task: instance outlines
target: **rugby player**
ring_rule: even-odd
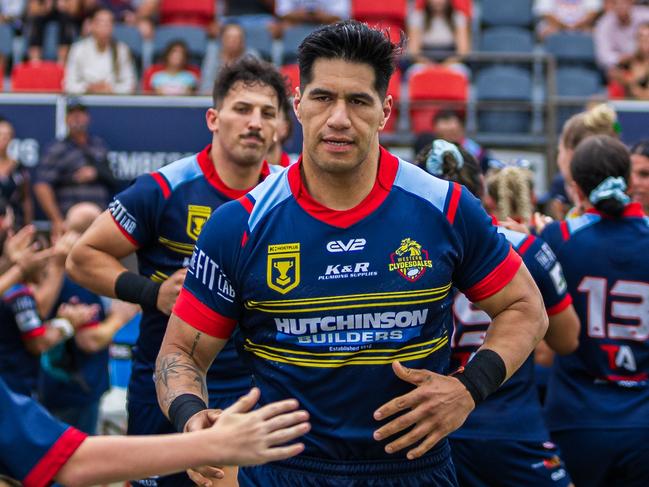
[[[128,394],[128,434],[154,434],[171,432],[175,429],[158,408],[153,377],[156,359],[170,312],[180,290],[195,242],[204,223],[215,209],[226,202],[243,195],[271,172],[264,158],[274,138],[279,110],[286,97],[285,81],[273,67],[252,57],[247,57],[222,68],[215,83],[212,107],[206,113],[207,128],[212,132],[212,143],[198,154],[175,162],[153,173],[141,176],[128,188],[114,198],[109,208],[82,237],[73,249],[67,263],[68,274],[80,284],[97,293],[140,304],[143,308],[143,316],[133,358],[133,367]],[[240,361],[231,343],[200,385],[211,391],[211,407],[223,409],[250,389],[250,373]],[[127,271],[118,259],[137,252],[140,274]],[[170,479],[149,479],[146,485],[182,485],[190,482],[185,475]],[[206,415],[198,415],[193,421],[202,426],[211,424]]]
[[[569,291],[582,324],[578,349],[572,355],[556,357],[549,381],[546,400],[546,420],[554,440],[561,448],[562,456],[576,485],[599,487],[610,486],[639,487],[649,485],[649,447],[646,440],[649,436],[649,264],[646,253],[649,243],[649,225],[640,205],[627,195],[631,169],[630,153],[621,142],[609,136],[597,135],[587,138],[578,145],[570,165],[574,193],[585,212],[581,217],[548,225],[540,235],[552,248],[563,267]]]
[[[463,487],[486,487],[494,485],[505,487],[531,486],[566,487],[571,485],[570,477],[545,426],[535,385],[534,360],[531,355],[516,373],[497,391],[475,409],[461,427],[451,434],[450,441],[453,460],[457,470],[459,484]],[[499,226],[498,230],[506,237],[523,260],[539,288],[549,317],[549,325],[545,340],[555,352],[567,355],[578,347],[579,322],[570,297],[561,267],[549,246],[540,238]],[[484,181],[478,161],[467,151],[444,140],[437,140],[419,157],[433,175],[462,184],[479,199],[484,199]],[[482,344],[491,319],[485,312],[473,306],[463,293],[457,292],[453,304],[455,330],[451,341],[453,367],[464,366]],[[508,178],[519,182],[507,187],[507,191],[489,189],[497,206],[521,210],[530,190],[522,168],[509,167]]]
[[[539,292],[521,261],[474,198],[460,186],[433,177],[380,148],[378,135],[390,115],[393,98],[385,95],[398,49],[382,32],[350,20],[322,28],[307,36],[299,48],[300,86],[293,105],[304,132],[303,158],[243,197],[219,208],[206,224],[194,251],[183,289],[174,308],[158,358],[156,375],[168,375],[169,381],[157,381],[159,404],[172,415],[182,411],[185,417],[205,407],[206,395],[199,382],[236,327],[237,344],[244,352],[264,402],[298,396],[311,416],[312,431],[305,436],[305,455],[264,467],[239,469],[241,486],[321,485],[326,486],[457,485],[446,436],[460,426],[474,406],[489,395],[522,364],[545,333],[547,322]],[[460,288],[494,318],[484,345],[462,371],[449,378],[452,286]],[[173,360],[173,376],[167,373]]]
[[[3,433],[0,437],[0,485],[7,485],[6,481],[18,480],[25,487],[45,487],[53,482],[72,487],[107,484],[136,477],[180,471],[189,467],[208,463],[231,464],[254,464],[286,458],[297,454],[304,449],[301,443],[288,444],[309,430],[308,413],[296,410],[297,402],[293,400],[272,404],[250,413],[259,398],[259,390],[253,390],[221,414],[217,423],[211,428],[187,434],[128,437],[119,436],[89,437],[84,433],[53,418],[37,403],[26,396],[13,393],[0,377],[0,428]]]

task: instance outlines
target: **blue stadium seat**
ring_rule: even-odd
[[[203,28],[186,25],[164,25],[157,28],[155,33],[154,42],[154,55],[157,59],[163,53],[167,45],[173,41],[178,40],[184,41],[188,47],[192,63],[201,64],[207,48],[207,34]]]
[[[481,19],[483,24],[489,26],[515,26],[526,27],[531,26],[533,22],[532,5],[532,0],[482,0],[481,5]]]
[[[593,38],[591,34],[578,32],[561,32],[547,37],[544,44],[545,51],[554,56],[559,64],[572,64],[577,63],[595,66],[595,54]]]
[[[44,30],[42,57],[46,60],[58,60],[59,33],[60,31],[59,22],[52,21],[47,23]]]
[[[560,129],[568,118],[581,111],[591,97],[601,94],[605,95],[605,89],[602,83],[601,77],[598,71],[581,67],[560,67],[557,71],[556,79],[558,102],[559,100],[558,117],[558,128]]]
[[[268,61],[271,61],[273,41],[272,37],[267,27],[267,22],[253,23],[250,22],[242,24],[245,34],[247,47],[256,51],[263,58]]]
[[[529,72],[518,67],[506,66],[493,66],[480,71],[476,77],[475,87],[478,102],[506,102],[501,106],[478,107],[478,122],[479,130],[483,132],[514,133],[529,133],[531,128],[531,107],[523,105],[510,105],[506,108],[508,102],[523,102],[532,103],[532,79]]]
[[[293,64],[297,59],[297,50],[304,38],[316,29],[320,27],[320,25],[308,24],[301,24],[292,26],[285,29],[283,37],[283,49],[282,64]]]
[[[479,50],[486,52],[532,53],[534,49],[534,42],[532,33],[530,30],[519,27],[512,27],[506,26],[504,27],[494,27],[483,30],[480,37]]]
[[[10,60],[12,55],[12,49],[14,36],[12,28],[6,24],[0,24],[0,55],[4,55],[7,60]]]
[[[138,60],[142,58],[143,39],[137,27],[131,26],[124,24],[115,24],[113,32],[113,37],[117,40],[122,42],[128,46],[131,52]]]

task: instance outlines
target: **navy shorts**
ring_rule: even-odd
[[[649,428],[638,428],[636,429],[592,429],[560,431],[552,433],[552,438],[560,446],[563,458],[576,485],[594,487],[649,487]]]
[[[173,426],[163,414],[157,403],[141,402],[129,398],[127,405],[128,416],[127,435],[143,435],[175,433],[176,432]],[[131,481],[131,485],[139,487],[190,487],[195,485],[184,472],[167,476],[157,476],[139,480]],[[236,401],[240,396],[236,396],[222,397],[217,400],[210,400],[210,406],[219,409],[224,409]]]
[[[291,486],[312,487],[458,487],[448,445],[437,453],[415,460],[399,460],[387,462],[333,462],[301,456],[281,462],[277,462],[256,467],[239,468],[239,487],[287,487]]]
[[[450,438],[453,461],[456,467],[460,487],[510,487],[531,486],[564,487],[570,485],[571,481],[568,471],[560,458],[558,448],[552,442],[540,442],[505,440]]]

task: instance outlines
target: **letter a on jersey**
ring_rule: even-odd
[[[299,285],[300,281],[300,243],[287,243],[289,244],[268,245],[267,273],[267,283],[270,288],[284,295]]]
[[[193,205],[188,205],[188,212],[186,228],[187,235],[194,240],[197,240],[204,224],[209,218],[212,212],[211,208],[207,206]]]

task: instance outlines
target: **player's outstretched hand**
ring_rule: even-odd
[[[187,270],[188,269],[184,268],[175,272],[167,279],[163,282],[158,293],[157,304],[158,309],[166,315],[170,315],[173,307],[182,288]]]
[[[398,362],[393,362],[393,369],[398,378],[417,386],[413,391],[389,401],[374,412],[374,419],[381,421],[401,412],[399,416],[375,431],[374,440],[381,441],[414,426],[409,432],[395,439],[385,446],[386,453],[394,453],[421,441],[418,446],[408,451],[407,458],[412,460],[420,457],[442,439],[461,426],[475,406],[473,399],[463,384],[456,378],[437,374],[427,370],[406,368]]]
[[[282,460],[297,455],[303,451],[304,447],[302,443],[289,443],[310,431],[309,413],[298,409],[298,400],[290,399],[272,403],[252,411],[260,396],[260,390],[254,387],[248,394],[223,411],[212,428],[215,432],[219,432],[220,443],[216,447],[225,457],[227,464],[244,466]]]
[[[200,467],[190,468],[186,472],[190,479],[197,485],[203,487],[209,487],[216,483],[220,480],[225,478],[226,474],[222,467],[205,465]],[[222,411],[218,409],[206,409],[195,414],[188,420],[184,428],[184,432],[191,432],[209,428],[214,425]]]

